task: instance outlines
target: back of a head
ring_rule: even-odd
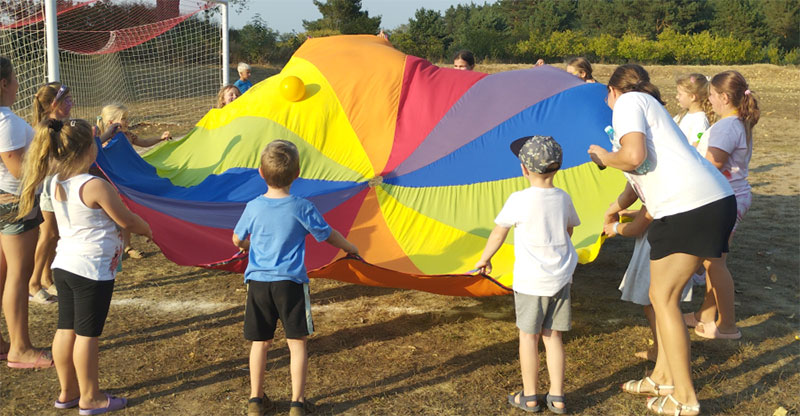
[[[51,112],[55,109],[60,102],[64,100],[69,93],[69,88],[65,86],[60,96],[58,95],[63,85],[59,82],[51,82],[39,88],[34,97],[33,104],[34,119],[36,123],[38,123],[49,117]],[[55,100],[57,96],[59,100]]]
[[[583,79],[585,81],[589,80],[593,80],[592,72],[593,72],[591,64],[586,58],[582,57],[575,57],[567,61],[566,65],[571,66],[579,70],[584,72],[585,75]]]
[[[609,79],[608,86],[616,89],[624,93],[633,91],[646,93],[654,97],[661,105],[665,104],[661,97],[660,92],[656,86],[651,83],[649,75],[645,69],[639,65],[635,64],[625,64],[617,67]]]
[[[300,171],[299,156],[299,152],[296,146],[291,142],[284,140],[275,140],[267,145],[263,151],[261,157],[261,171],[268,185],[281,188],[289,186],[298,176]]]
[[[24,157],[18,218],[22,218],[30,212],[33,208],[36,190],[46,175],[59,174],[63,176],[71,176],[77,173],[77,170],[84,166],[89,158],[93,161],[95,155],[92,151],[94,143],[92,127],[86,120],[74,119],[64,122],[60,120],[47,118],[36,125],[34,139]]]
[[[128,117],[128,110],[124,105],[118,104],[108,104],[101,109],[101,113],[97,118],[97,126],[101,133],[105,131],[110,124],[120,121]]]
[[[748,141],[752,140],[752,128],[759,121],[760,113],[758,102],[744,77],[739,72],[732,70],[719,73],[711,79],[711,86],[716,92],[727,95],[732,106],[736,108],[738,114],[738,118],[744,122]]]
[[[11,77],[13,73],[13,66],[10,60],[4,56],[0,56],[0,79],[3,80],[10,81]]]

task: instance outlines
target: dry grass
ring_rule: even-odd
[[[389,415],[461,415],[522,414],[505,404],[505,394],[520,387],[516,334],[511,297],[453,298],[416,292],[354,286],[332,281],[311,281],[317,333],[309,340],[310,358],[308,396],[318,404],[318,414]],[[780,406],[797,415],[800,411],[800,345],[795,338],[798,334],[800,203],[796,135],[800,128],[800,70],[756,64],[737,68],[747,77],[762,103],[763,119],[756,128],[756,150],[750,167],[755,201],[736,237],[729,262],[736,282],[738,323],[744,334],[743,341],[704,341],[692,335],[693,374],[705,414],[740,415],[771,415]],[[138,241],[148,258],[125,261],[101,344],[101,387],[130,399],[130,407],[118,414],[194,414],[243,415],[248,391],[247,355],[249,348],[242,336],[244,289],[241,275],[177,266],[164,259],[155,246]],[[632,355],[646,346],[648,331],[640,308],[620,301],[617,286],[631,253],[632,241],[611,239],[595,263],[579,267],[574,276],[573,330],[564,335],[567,353],[567,401],[574,415],[644,415],[644,399],[619,392],[618,384],[642,376],[650,366]],[[59,389],[55,371],[16,371],[0,368],[0,415],[56,414],[51,405]],[[279,404],[279,414],[288,412],[289,387],[288,352],[280,333],[268,360],[267,391]],[[31,332],[35,345],[50,345],[55,326],[56,306],[31,305]],[[674,76],[692,70],[711,75],[723,67],[649,67],[654,80],[668,99],[674,95]],[[597,65],[596,77],[607,81],[613,66]],[[514,66],[491,66],[490,72]],[[690,307],[698,307],[700,296],[696,296]]]

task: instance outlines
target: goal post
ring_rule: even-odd
[[[168,129],[174,134],[184,134],[214,105],[217,93],[227,73],[225,69],[227,34],[227,2],[207,0],[79,0],[68,2],[52,0],[18,0],[13,2],[0,2],[0,55],[9,57],[14,65],[21,85],[13,111],[31,121],[31,104],[36,90],[49,80],[57,80],[70,87],[74,103],[72,117],[94,120],[104,105],[112,103],[124,104],[129,110],[129,122],[133,125],[152,125],[154,129]],[[57,28],[50,37],[47,29],[51,24]]]

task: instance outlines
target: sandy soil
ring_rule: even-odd
[[[310,283],[317,331],[309,340],[310,360],[307,396],[317,404],[317,414],[388,415],[459,415],[522,414],[505,403],[506,394],[521,387],[512,301],[511,297],[454,298],[409,291],[362,287],[321,280]],[[800,410],[800,381],[799,302],[800,187],[797,142],[800,125],[800,72],[798,68],[754,65],[738,67],[761,102],[762,119],[755,130],[755,152],[750,167],[754,196],[752,208],[736,236],[728,264],[736,282],[738,323],[745,337],[740,341],[705,341],[691,334],[693,371],[704,414],[771,415],[781,407],[796,415]],[[101,388],[129,399],[129,407],[119,415],[243,415],[248,392],[247,355],[250,347],[242,337],[244,289],[241,275],[177,266],[165,259],[154,246],[139,239],[134,242],[147,253],[146,259],[125,261],[101,342]],[[567,401],[574,415],[644,415],[644,399],[619,392],[619,383],[641,377],[651,366],[632,355],[646,346],[649,332],[640,308],[620,301],[617,287],[632,250],[632,240],[611,239],[597,260],[576,270],[573,288],[573,330],[564,335],[567,353]],[[54,411],[52,404],[59,391],[55,370],[14,370],[0,367],[0,415],[74,414]],[[278,413],[287,414],[290,394],[288,350],[280,333],[269,356],[266,387],[268,395],[278,402]],[[36,346],[49,346],[56,326],[56,305],[30,305],[30,333]],[[728,67],[689,67],[657,66],[647,67],[674,112],[674,77],[690,71],[711,75]],[[614,66],[597,65],[596,78],[606,82]],[[477,67],[492,72],[516,68],[507,64]],[[698,307],[702,296],[698,293],[688,309]]]

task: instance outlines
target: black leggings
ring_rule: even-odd
[[[58,294],[58,329],[74,330],[77,335],[89,337],[99,337],[102,333],[109,309],[114,286],[114,280],[101,281],[93,280],[57,268],[52,271]]]

